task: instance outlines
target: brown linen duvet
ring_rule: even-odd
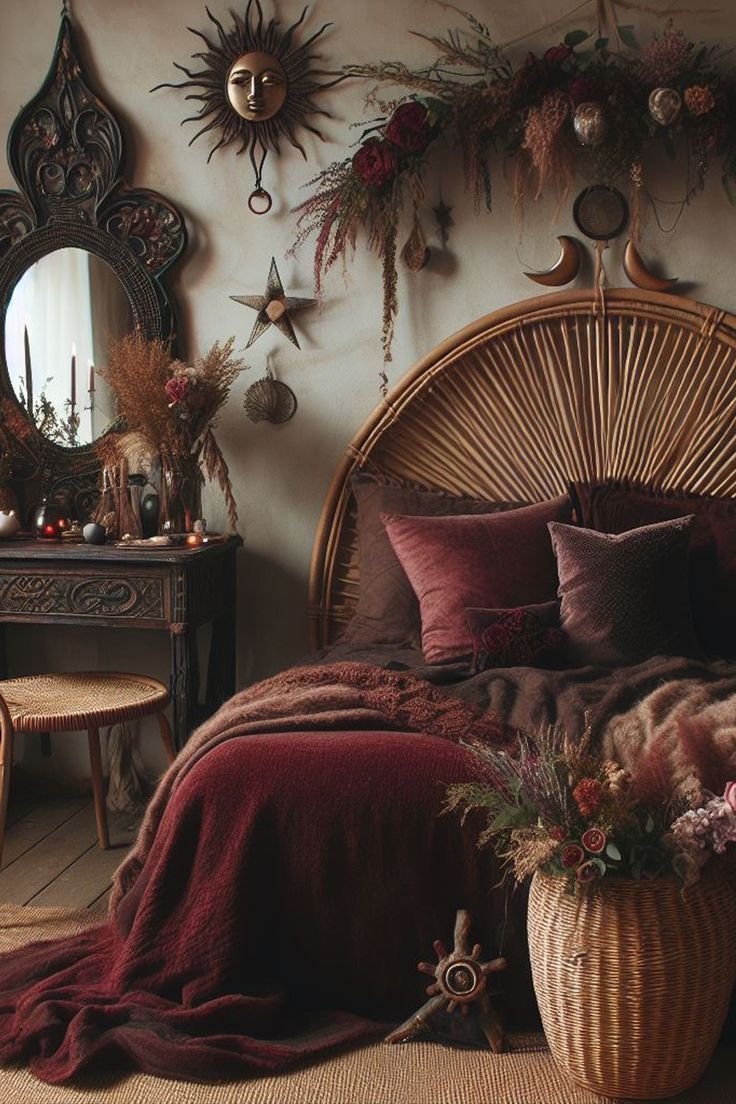
[[[507,956],[501,1005],[510,1026],[528,1024],[535,1014],[525,939],[523,893],[505,894],[493,856],[474,847],[478,823],[439,816],[446,784],[470,776],[474,764],[461,742],[469,737],[500,743],[512,735],[504,722],[524,728],[558,721],[578,733],[588,717],[598,739],[635,769],[651,745],[664,750],[677,775],[698,770],[707,784],[717,788],[736,770],[736,669],[676,659],[656,659],[627,670],[550,671],[509,669],[467,678],[459,668],[424,668],[416,655],[395,652],[365,657],[334,648],[328,663],[301,666],[237,695],[191,739],[158,788],[134,851],[119,871],[108,923],[70,939],[38,944],[0,957],[0,1061],[26,1062],[44,1081],[69,1081],[95,1062],[195,1080],[217,1080],[277,1069],[384,1030],[424,1000],[424,981],[415,968],[438,936],[449,937],[456,908],[470,907],[487,954]]]

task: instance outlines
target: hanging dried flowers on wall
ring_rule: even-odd
[[[438,53],[428,68],[413,70],[399,62],[345,67],[346,74],[408,89],[410,94],[364,131],[356,152],[314,178],[315,191],[298,208],[297,247],[314,233],[316,285],[335,261],[349,259],[363,230],[369,247],[381,258],[383,270],[383,348],[388,361],[397,309],[397,259],[400,231],[420,242],[425,169],[441,138],[453,142],[464,165],[466,184],[478,209],[483,201],[490,210],[492,194],[491,154],[514,157],[514,187],[518,205],[551,189],[560,198],[566,197],[575,177],[628,188],[632,202],[632,237],[637,238],[642,199],[647,193],[644,154],[658,144],[685,163],[684,206],[703,185],[709,162],[718,159],[729,196],[736,183],[736,70],[726,64],[727,52],[718,46],[697,46],[670,23],[640,51],[631,27],[616,27],[619,51],[603,36],[576,29],[540,53],[530,53],[517,65],[495,44],[486,25],[465,12],[467,27],[436,36],[422,35]]]

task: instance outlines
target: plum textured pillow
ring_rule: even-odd
[[[561,661],[564,641],[564,635],[559,626],[560,609],[558,601],[508,609],[468,608],[465,613],[473,644],[473,671],[477,673],[489,669],[516,666],[536,667],[549,666]]]
[[[565,633],[570,661],[582,665],[623,666],[636,663],[655,655],[699,656],[701,651],[694,631],[690,607],[688,580],[689,536],[693,518],[689,516],[642,527],[616,535],[552,522],[549,527],[559,572],[562,628]]]
[[[549,521],[567,522],[571,517],[571,506],[567,495],[557,499],[491,515],[442,517],[411,517],[386,514],[382,516],[392,546],[420,603],[422,652],[429,663],[438,663],[471,655],[473,644],[464,611],[471,607],[509,608],[554,600],[557,586],[556,566],[547,530]]]
[[[490,514],[515,508],[519,503],[501,503],[462,497],[400,485],[384,484],[364,475],[352,478],[351,487],[357,509],[358,550],[360,569],[360,592],[356,612],[341,636],[341,641],[361,647],[370,647],[375,645],[418,646],[421,634],[420,612],[416,596],[396,556],[380,518],[382,513],[419,516]]]
[[[690,564],[689,581],[694,623],[700,641],[707,654],[730,657],[736,653],[736,499],[658,492],[642,487],[610,482],[587,484],[575,483],[571,488],[580,525],[609,533],[617,533],[672,518],[694,515],[690,539]]]

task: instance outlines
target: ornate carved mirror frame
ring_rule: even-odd
[[[5,346],[5,322],[12,291],[30,265],[52,252],[68,246],[86,250],[104,260],[118,276],[128,299],[134,324],[148,338],[174,339],[174,313],[165,283],[166,274],[185,248],[187,237],[183,216],[169,200],[153,191],[128,185],[123,177],[124,144],[120,126],[105,104],[90,90],[75,43],[69,16],[64,13],[51,66],[41,90],[19,113],[10,130],[7,147],[9,165],[20,191],[0,190],[0,452],[12,456],[12,482],[25,515],[40,495],[42,483],[48,493],[67,495],[74,516],[85,517],[96,497],[98,462],[92,445],[66,448],[47,439],[32,425],[15,393],[8,370]]]

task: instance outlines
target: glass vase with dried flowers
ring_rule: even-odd
[[[149,469],[154,456],[160,465],[160,522],[173,532],[188,532],[201,514],[201,492],[205,476],[218,484],[224,496],[230,529],[235,530],[238,518],[228,467],[214,434],[216,418],[226,402],[233,383],[245,365],[233,356],[234,337],[223,343],[216,342],[208,352],[189,363],[173,358],[168,344],[159,340],[148,340],[136,331],[110,343],[108,365],[97,369],[114,392],[122,432],[110,433],[99,442],[96,448],[103,464],[103,485],[109,489],[124,488],[126,500],[129,476],[141,469],[141,456],[148,455],[143,467]],[[103,513],[116,513],[120,534],[130,531],[124,502],[116,504],[114,493],[99,505]],[[137,458],[131,467],[132,453]]]

